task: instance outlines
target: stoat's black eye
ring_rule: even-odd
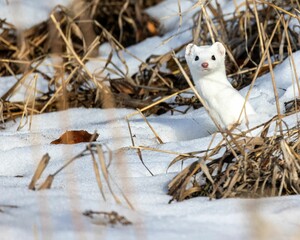
[[[199,60],[199,57],[197,55],[194,60],[197,61]]]
[[[216,60],[215,56],[213,54],[211,58],[212,60]]]

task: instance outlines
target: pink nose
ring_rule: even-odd
[[[200,65],[204,68],[207,68],[209,64],[206,62],[204,62]]]

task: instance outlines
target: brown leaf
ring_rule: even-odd
[[[84,130],[73,130],[71,131],[66,131],[62,136],[61,134],[60,138],[55,140],[50,143],[53,144],[74,144],[83,142],[87,142],[96,141],[97,137],[98,139],[99,134],[95,133],[96,134],[91,134]]]
[[[154,35],[158,35],[158,31],[159,32],[155,24],[155,22],[151,21],[147,21],[146,27],[150,34]]]

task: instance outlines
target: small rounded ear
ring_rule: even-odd
[[[219,42],[216,42],[212,45],[216,47],[219,53],[223,56],[225,56],[226,50],[223,44]]]
[[[192,49],[194,45],[194,44],[191,43],[187,45],[186,48],[185,54],[186,56],[190,56],[192,53]]]

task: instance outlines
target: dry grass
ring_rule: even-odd
[[[106,188],[117,204],[124,204],[128,205],[131,209],[135,209],[131,203],[124,193],[120,190],[123,198],[123,202],[115,193],[111,183],[116,184],[109,172],[109,167],[112,160],[111,157],[112,155],[109,148],[105,149],[109,152],[107,160],[105,157],[102,145],[89,143],[84,150],[77,154],[73,157],[68,160],[59,168],[53,173],[48,175],[46,179],[42,181],[41,178],[43,173],[49,164],[50,160],[50,156],[47,154],[44,155],[40,161],[33,176],[28,188],[32,190],[39,190],[50,189],[56,176],[59,174],[75,161],[80,159],[85,156],[90,156],[93,167],[96,180],[102,197],[104,201],[106,201],[105,188]]]
[[[13,26],[3,20],[0,27],[3,31],[0,36],[1,45],[0,58],[0,76],[15,76],[17,83],[1,96],[1,122],[14,119],[20,116],[26,117],[45,112],[54,111],[75,107],[128,107],[142,109],[145,115],[154,114],[160,114],[170,111],[176,111],[177,106],[186,104],[187,108],[200,106],[199,102],[185,99],[169,103],[165,102],[166,97],[173,94],[177,95],[189,87],[172,57],[172,52],[159,56],[151,56],[144,62],[138,59],[141,63],[139,72],[131,76],[119,69],[113,70],[111,66],[115,66],[111,58],[107,59],[105,67],[96,73],[90,73],[84,64],[96,54],[98,46],[103,42],[107,42],[111,45],[113,50],[111,54],[117,53],[121,50],[130,54],[125,47],[135,43],[151,35],[160,33],[156,22],[144,14],[142,9],[158,1],[131,4],[128,0],[121,4],[117,1],[78,1],[71,10],[57,6],[49,20],[19,34]],[[236,13],[231,16],[223,16],[222,9],[213,7],[208,1],[205,5],[207,10],[195,16],[194,42],[200,45],[209,44],[216,39],[226,44],[228,56],[227,72],[233,79],[233,85],[239,89],[249,84],[259,76],[271,69],[298,48],[299,42],[298,36],[294,29],[288,28],[287,24],[291,18],[297,18],[297,1],[281,3],[275,6],[257,1],[249,1],[246,7],[246,11],[240,11],[241,6],[237,6]],[[32,74],[39,74],[50,83],[48,92],[38,93],[34,86],[34,81],[27,82],[31,79]],[[53,66],[56,72],[55,76],[50,76],[36,68],[42,64],[44,58],[53,58]],[[28,98],[21,102],[11,102],[10,98],[24,85],[28,88]],[[141,25],[152,25],[145,33],[139,33]],[[120,78],[111,79],[104,71],[116,73]],[[188,72],[184,59],[179,59],[180,64]],[[103,16],[107,9],[112,9],[110,16],[105,15],[105,22]],[[171,73],[160,71],[165,64]],[[213,12],[214,19],[208,18],[207,11]],[[119,55],[124,67],[128,69],[126,61]],[[185,45],[173,50],[179,52]],[[272,62],[264,63],[272,56]],[[198,2],[194,7],[199,7]]]
[[[189,158],[194,158],[198,159],[194,163],[187,167],[170,182],[169,187],[169,193],[175,199],[180,201],[195,196],[208,196],[212,198],[241,197],[257,197],[276,196],[296,194],[300,194],[300,183],[299,179],[300,171],[299,142],[299,130],[297,126],[292,129],[285,129],[281,134],[279,127],[276,123],[277,117],[261,126],[259,137],[253,138],[246,137],[242,134],[232,135],[233,138],[229,137],[229,143],[225,143],[224,138],[215,148],[207,150],[201,157],[199,154],[191,153],[189,157],[183,156],[179,156],[174,159],[170,166],[179,161],[184,161]],[[273,124],[272,128],[269,127]],[[274,125],[276,126],[274,131]]]
[[[144,2],[138,1],[134,3],[127,1],[87,1],[79,0],[69,9],[59,6],[54,9],[49,20],[20,33],[10,24],[2,20],[0,27],[1,31],[0,38],[1,47],[0,52],[0,77],[13,76],[17,82],[5,93],[1,97],[1,119],[2,123],[20,116],[27,117],[32,114],[61,110],[74,107],[105,107],[124,106],[139,107],[147,101],[131,101],[130,97],[124,99],[124,94],[119,92],[128,87],[133,87],[130,82],[134,82],[130,76],[126,76],[126,72],[117,72],[122,78],[122,83],[116,79],[110,79],[109,75],[103,73],[105,69],[109,72],[114,72],[109,65],[115,66],[111,59],[107,60],[106,66],[97,73],[90,73],[84,64],[98,53],[98,46],[106,41],[111,45],[114,52],[118,52],[130,44],[134,44],[148,37],[159,33],[157,22],[144,13],[143,9],[151,4],[158,2],[154,0]],[[42,93],[34,89],[34,83],[31,79],[33,74],[40,74],[48,83],[48,91]],[[32,97],[20,102],[10,101],[11,97],[18,93],[22,85],[27,89],[27,95]],[[46,71],[42,72],[38,67],[44,64],[43,59],[52,59],[52,66],[55,71],[54,76],[49,76]],[[106,87],[111,83],[111,87]],[[148,26],[143,28],[139,26]]]

